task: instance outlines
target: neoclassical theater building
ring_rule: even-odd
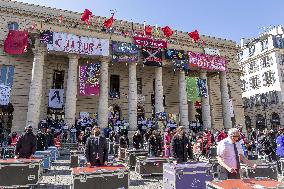
[[[106,127],[108,123],[108,112],[110,107],[114,108],[119,111],[120,117],[129,121],[131,130],[137,129],[137,116],[151,117],[153,112],[164,112],[178,115],[179,124],[188,126],[190,121],[194,120],[195,109],[194,103],[187,100],[186,77],[198,77],[206,81],[205,86],[208,95],[201,97],[202,121],[205,128],[229,128],[236,124],[244,124],[244,113],[241,95],[240,74],[236,56],[238,50],[234,41],[201,35],[200,39],[204,40],[204,44],[192,41],[187,32],[175,31],[173,35],[167,38],[160,32],[156,37],[166,43],[167,47],[162,49],[161,65],[155,66],[143,65],[143,49],[138,49],[139,56],[136,62],[113,63],[113,42],[125,42],[129,44],[134,44],[134,37],[128,33],[143,32],[145,25],[121,20],[114,20],[111,30],[102,30],[102,23],[108,18],[93,16],[89,25],[81,21],[82,13],[75,12],[6,0],[0,0],[0,56],[1,84],[10,85],[11,91],[8,106],[1,106],[0,118],[3,123],[11,122],[13,131],[22,131],[28,123],[36,127],[40,120],[46,118],[48,114],[55,113],[60,114],[68,125],[74,124],[76,118],[78,118],[81,112],[98,113],[98,121],[101,127]],[[189,66],[189,72],[182,69],[173,71],[173,62],[165,58],[165,53],[169,49],[182,50],[187,56],[189,51],[200,55],[219,56],[226,60],[226,71],[204,69],[200,66]],[[100,62],[99,87],[99,95],[82,95],[80,74],[82,66]],[[4,51],[4,46],[9,30],[28,30],[28,45],[25,53],[18,55],[9,54]],[[49,107],[49,94],[51,89],[62,89],[64,103],[63,107],[55,110]],[[70,42],[87,41],[93,41],[89,47],[84,47],[83,51],[75,51],[71,49],[73,44],[64,47],[63,40],[67,41],[67,37]],[[53,39],[43,44],[40,40],[40,34],[44,31],[53,32]],[[156,61],[156,53],[148,52],[150,60]],[[153,39],[151,45],[157,42]],[[152,40],[146,39],[147,43]],[[115,92],[114,96],[109,94]]]

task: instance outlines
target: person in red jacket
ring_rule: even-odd
[[[170,143],[171,145],[171,132],[169,128],[166,128],[164,138],[164,154],[165,152],[164,156],[166,157],[170,157],[170,152],[171,148]]]
[[[8,145],[11,146],[15,147],[19,139],[19,135],[18,137],[17,132],[13,131],[15,132],[12,132],[11,136],[9,138]]]
[[[224,129],[218,134],[217,138],[217,142],[219,142],[228,137],[227,136],[227,135]]]

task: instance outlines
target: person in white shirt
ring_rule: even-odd
[[[240,173],[239,175],[240,165],[240,161],[241,161],[249,166],[253,167],[254,169],[256,168],[256,164],[254,164],[245,157],[240,142],[239,144],[240,136],[240,131],[236,128],[231,128],[228,133],[228,137],[219,142],[217,148],[217,153],[218,157],[217,158],[219,163],[222,167],[226,169],[228,175],[228,179],[240,179]]]

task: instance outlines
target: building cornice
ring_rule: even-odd
[[[106,33],[101,31],[103,21],[107,19],[106,17],[94,16],[91,22],[90,28],[88,29],[86,24],[82,24],[80,19],[82,13],[74,12],[65,10],[42,6],[24,3],[14,1],[10,0],[0,0],[0,12],[4,14],[9,14],[20,15],[28,17],[36,18],[38,22],[48,21],[48,25],[62,27],[69,27],[76,26],[76,29],[94,31],[100,33],[103,35]],[[205,41],[206,47],[214,48],[223,49],[234,51],[238,50],[236,43],[230,40],[201,35],[201,38]],[[174,35],[168,39],[173,42],[170,42],[170,46],[174,46],[176,45],[181,46],[185,46],[191,48],[196,48],[203,49],[203,46],[198,45],[197,43],[193,43],[186,32],[178,31],[174,31]],[[133,27],[136,32],[143,31],[144,24],[135,23],[121,20],[114,20],[114,26],[115,30],[120,31],[131,31]],[[61,14],[65,20],[61,23],[59,23],[58,19]],[[121,36],[121,34],[115,34],[115,33],[111,36]],[[106,36],[110,36],[108,33]],[[157,37],[163,37],[161,35]]]

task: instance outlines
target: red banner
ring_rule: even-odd
[[[202,68],[201,69],[209,70],[224,71],[225,71],[227,62],[225,58],[220,56],[214,55],[210,55],[194,52],[190,52],[188,53],[189,57],[189,60],[190,66]]]
[[[138,45],[143,47],[158,48],[167,48],[167,42],[162,40],[156,40],[148,38],[142,37],[133,37],[134,41],[134,43]]]
[[[4,44],[4,51],[8,54],[22,54],[26,51],[28,43],[28,32],[26,31],[22,31],[10,30]]]

